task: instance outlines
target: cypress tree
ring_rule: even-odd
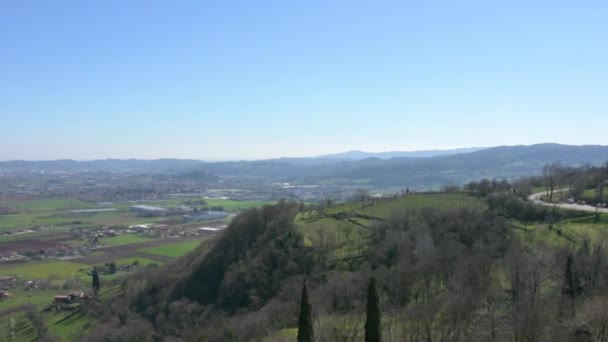
[[[572,255],[568,255],[567,260],[566,267],[564,276],[565,278],[565,283],[562,292],[564,295],[571,299],[574,299],[576,294],[576,283],[573,271],[573,259]]]
[[[301,296],[301,300],[299,317],[297,341],[300,342],[310,342],[314,341],[313,325],[312,318],[312,311],[311,306],[309,302],[306,284],[306,281],[304,281]]]
[[[377,292],[376,287],[376,281],[374,277],[372,277],[368,287],[366,311],[367,315],[365,325],[365,342],[381,342],[381,315],[379,305],[379,301]]]
[[[95,266],[92,272],[92,286],[94,295],[96,295],[98,292],[100,288],[100,286],[99,275],[96,267]]]

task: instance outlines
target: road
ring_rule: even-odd
[[[584,211],[591,212],[596,212],[596,211],[604,213],[608,213],[608,208],[597,208],[593,206],[589,205],[574,204],[566,203],[553,203],[545,202],[540,199],[542,196],[546,196],[547,192],[543,191],[544,192],[535,193],[528,196],[528,200],[536,204],[548,206],[555,206],[563,209]],[[568,188],[564,189],[554,190],[554,194],[557,192],[568,191],[569,189]]]

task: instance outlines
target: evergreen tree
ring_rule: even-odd
[[[377,292],[376,287],[376,281],[374,277],[372,277],[369,284],[368,288],[368,292],[366,309],[365,336],[365,342],[379,342],[382,340],[381,335],[381,315],[379,305],[379,301]]]
[[[100,286],[100,284],[99,275],[96,267],[95,266],[92,272],[92,286],[94,295],[95,295],[99,292]]]
[[[298,329],[297,342],[310,342],[314,341],[313,325],[312,318],[312,311],[311,306],[309,302],[306,284],[306,281],[304,281],[301,296],[300,312],[299,316]]]
[[[573,258],[570,254],[567,259],[566,267],[564,277],[565,275],[565,282],[564,287],[562,291],[563,295],[571,299],[575,299],[576,289],[576,284],[574,275],[573,270]]]

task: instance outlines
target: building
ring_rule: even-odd
[[[130,211],[134,211],[144,215],[155,216],[165,215],[168,211],[168,210],[164,208],[146,205],[135,205],[130,207]]]
[[[16,277],[12,276],[1,276],[0,274],[0,289],[4,289],[15,288],[17,284],[17,280]]]
[[[202,228],[197,228],[197,232],[198,232],[201,234],[208,235],[212,235],[216,234],[220,231],[224,229],[225,228],[219,227],[200,227]]]
[[[198,212],[193,212],[187,215],[183,215],[183,220],[186,222],[193,221],[216,220],[218,220],[223,219],[228,217],[228,213],[221,211],[200,211]]]
[[[12,294],[7,291],[1,290],[0,291],[0,301],[12,298],[13,296]]]

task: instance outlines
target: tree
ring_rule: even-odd
[[[108,272],[111,274],[115,274],[117,271],[117,266],[115,262],[112,262],[108,264]]]
[[[304,282],[301,295],[300,311],[298,325],[298,329],[297,342],[310,342],[314,341],[314,334],[313,330],[311,306],[309,302],[306,284],[306,280]]]
[[[559,182],[559,177],[563,172],[563,167],[559,161],[555,161],[542,167],[543,176],[545,180],[547,188],[547,192],[549,193],[549,201],[553,201],[553,196],[555,188]]]
[[[573,300],[576,296],[577,288],[576,281],[573,270],[573,258],[571,254],[567,258],[566,267],[564,275],[564,287],[562,292],[565,296]]]
[[[365,334],[365,342],[381,342],[381,315],[379,305],[379,301],[377,292],[376,287],[376,281],[374,277],[372,277],[368,287],[368,291],[366,311]]]
[[[100,284],[99,275],[96,267],[95,266],[92,272],[92,286],[94,294],[95,295],[99,292],[100,286]]]

